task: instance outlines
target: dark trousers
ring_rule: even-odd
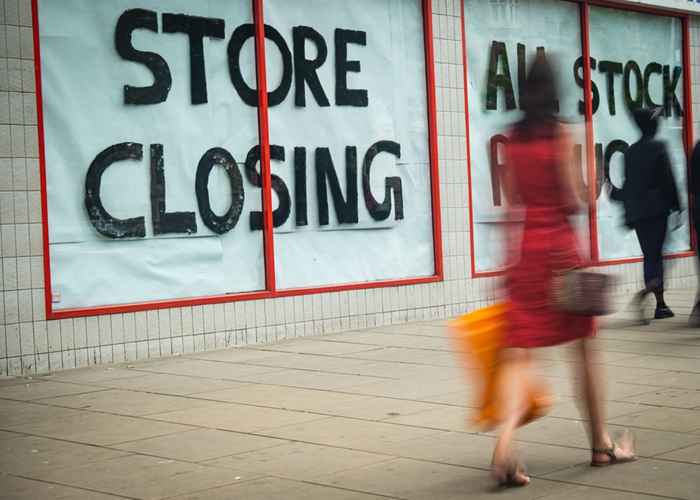
[[[644,259],[644,279],[647,289],[651,291],[663,290],[663,248],[667,230],[668,220],[667,216],[659,216],[637,221],[634,226],[642,251]]]

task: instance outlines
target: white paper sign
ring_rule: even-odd
[[[559,118],[566,123],[575,146],[583,177],[586,169],[583,117],[579,110],[582,91],[574,79],[575,62],[581,55],[580,29],[578,6],[573,3],[554,0],[525,0],[510,4],[485,3],[478,0],[465,0],[465,24],[468,58],[469,134],[475,271],[480,272],[495,271],[503,265],[503,235],[507,203],[503,192],[499,170],[503,162],[503,142],[508,130],[522,115],[519,109],[519,80],[524,77],[538,50],[543,50],[555,65],[559,92]],[[582,214],[574,219],[583,241],[588,240],[588,215]],[[582,246],[582,252],[588,248],[588,243]]]
[[[600,103],[593,117],[595,140],[603,163],[607,163],[613,183],[620,188],[624,181],[623,151],[626,145],[636,142],[641,135],[631,115],[626,99],[648,106],[668,104],[658,135],[667,145],[682,206],[687,208],[687,176],[684,144],[683,121],[682,27],[680,19],[592,6],[590,13],[591,45],[591,57],[596,60],[596,69],[592,71],[592,80]],[[635,233],[624,228],[624,216],[622,206],[612,202],[604,191],[597,203],[599,252],[602,260],[608,260],[641,256],[641,250]],[[666,252],[684,251],[690,249],[690,233],[687,209],[682,216],[682,226],[674,231],[670,231],[666,246]]]
[[[51,280],[56,310],[239,293],[265,289],[255,58],[250,0],[38,0]],[[278,289],[434,275],[427,105],[421,2],[395,0],[344,2],[340,0],[283,2],[265,1],[275,221]],[[315,76],[328,98],[328,106],[319,106],[309,87]],[[354,164],[351,148],[356,152],[356,197],[349,196],[346,174]],[[327,60],[315,68],[317,36],[327,45]],[[300,180],[301,150],[306,154],[306,197]],[[321,201],[316,179],[319,168],[326,185]],[[307,224],[299,224],[302,204],[306,203]],[[360,90],[365,90],[365,105],[356,101]],[[298,102],[299,87],[307,102]]]

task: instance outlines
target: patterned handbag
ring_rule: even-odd
[[[614,283],[614,277],[598,272],[581,269],[572,269],[558,274],[553,281],[553,302],[556,309],[575,315],[588,316],[601,316],[613,313],[611,303],[611,294]]]

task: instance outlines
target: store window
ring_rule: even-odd
[[[286,187],[293,201],[275,228],[275,259],[278,288],[288,288],[430,276],[434,274],[433,231],[425,54],[421,0],[356,0],[352,2],[319,0],[265,0],[265,21],[279,31],[294,56],[294,78],[286,99],[270,104],[270,142],[273,146],[272,172]],[[269,88],[276,88],[284,79],[282,53],[271,41],[267,43]],[[280,207],[280,190],[275,192],[275,207]]]
[[[251,3],[241,0],[147,2],[109,1],[60,0],[39,2],[38,26],[41,43],[41,77],[52,298],[53,307],[58,310],[263,290],[265,286],[262,231],[250,231],[248,214],[262,209],[260,188],[244,182],[246,156],[258,143],[257,108],[246,105],[232,86],[228,58],[232,35],[237,26],[252,23]],[[243,44],[236,66],[243,79],[255,89],[255,57],[252,39]],[[203,18],[213,17],[230,20],[227,24],[213,21],[201,26],[181,14]],[[203,30],[199,49],[186,32],[195,26]]]
[[[599,7],[590,7],[590,50],[592,66],[593,118],[597,162],[604,165],[603,174],[619,187],[624,181],[623,155],[627,147],[639,139],[640,133],[632,118],[631,111],[638,107],[662,106],[663,111],[658,138],[666,142],[669,152],[682,206],[687,207],[687,176],[684,137],[683,34],[681,20],[677,18]],[[635,232],[625,230],[622,208],[609,200],[604,190],[597,198],[598,245],[601,261],[642,256]],[[666,249],[667,253],[690,250],[690,232],[687,211],[683,214],[682,227],[669,232]]]
[[[621,262],[639,257],[641,253],[635,234],[625,227],[621,206],[611,203],[603,186],[608,179],[619,187],[623,181],[623,153],[640,135],[630,113],[637,106],[662,106],[663,116],[659,136],[668,146],[682,205],[688,207],[685,141],[685,108],[683,58],[683,24],[681,18],[558,0],[479,1],[464,0],[464,22],[466,35],[469,162],[470,171],[472,270],[476,276],[499,271],[503,262],[503,232],[508,201],[502,189],[503,149],[509,127],[520,118],[518,89],[533,56],[540,50],[553,60],[560,90],[559,118],[573,139],[573,157],[589,190],[590,198],[597,200],[587,213],[574,217],[581,239],[581,250],[601,262]],[[586,128],[585,77],[581,28],[581,9],[588,9],[592,126]],[[666,253],[676,253],[690,250],[690,232],[687,210],[682,216],[680,228],[669,232]],[[589,140],[592,145],[593,157],[589,163],[586,153]]]
[[[437,168],[434,93],[430,0],[263,0],[152,0],[146,1],[34,0],[38,47],[43,183],[46,194],[48,318],[62,317],[355,288],[421,283],[442,279]],[[268,88],[258,90],[258,83],[266,79]],[[255,42],[264,31],[264,44]]]
[[[579,103],[582,98],[582,84],[577,80],[576,65],[582,54],[580,30],[579,8],[577,4],[555,0],[529,0],[490,2],[486,3],[478,0],[464,0],[464,21],[466,30],[469,134],[473,256],[474,272],[481,273],[499,270],[503,260],[503,234],[508,201],[503,190],[501,173],[504,166],[503,147],[507,139],[508,129],[521,117],[519,92],[529,66],[538,52],[543,52],[554,64],[560,93],[559,104],[559,117],[572,135],[574,146],[574,158],[579,164],[583,176],[586,170],[583,116]],[[587,240],[588,218],[584,213],[576,220]]]

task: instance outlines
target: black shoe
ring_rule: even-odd
[[[660,307],[657,306],[656,310],[655,311],[654,319],[662,319],[671,318],[675,316],[675,315],[672,311],[668,306],[664,306]]]

